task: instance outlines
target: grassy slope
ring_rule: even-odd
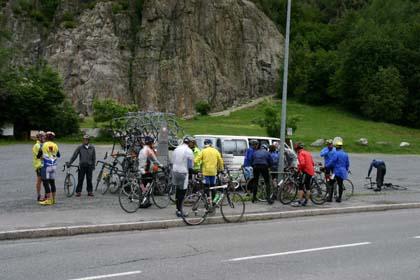
[[[342,111],[331,106],[315,107],[301,104],[293,101],[289,101],[287,110],[289,115],[301,115],[301,120],[298,124],[298,128],[296,132],[293,136],[294,141],[302,141],[308,145],[319,138],[332,138],[335,136],[341,136],[344,140],[346,150],[352,152],[405,153],[413,153],[420,154],[420,130],[407,128],[395,125],[364,120]],[[181,124],[189,134],[217,134],[240,135],[258,135],[262,136],[266,135],[265,130],[257,125],[252,124],[252,120],[257,117],[262,115],[262,110],[261,105],[231,113],[229,117],[213,117],[207,116],[194,119],[181,121]],[[356,144],[356,140],[363,137],[369,140],[369,146],[363,147]],[[402,141],[406,141],[410,143],[412,147],[404,148],[400,148],[398,144]],[[379,141],[385,141],[391,143],[388,145],[380,145],[375,143]],[[276,104],[280,111],[280,103],[276,101]]]

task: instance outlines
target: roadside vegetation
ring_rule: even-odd
[[[295,100],[288,101],[287,113],[297,119],[295,132],[291,138],[295,141],[303,141],[310,150],[320,150],[317,148],[308,146],[317,139],[326,139],[341,136],[344,140],[345,149],[350,152],[373,153],[416,154],[420,154],[420,129],[416,129],[380,122],[369,121],[331,105],[321,106],[313,106],[299,103]],[[237,135],[253,135],[268,136],[266,128],[261,126],[254,121],[260,118],[264,118],[266,104],[262,103],[254,107],[241,110],[232,113],[228,116],[198,116],[192,119],[179,121],[188,134],[214,134]],[[364,138],[368,139],[368,146],[361,146],[357,142],[360,138]],[[404,141],[411,143],[410,147],[399,148],[399,144]],[[280,101],[275,101],[274,105],[278,112],[281,113],[281,106]]]

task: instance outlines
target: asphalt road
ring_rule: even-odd
[[[393,279],[416,280],[420,279],[420,233],[419,220],[420,210],[402,210],[398,211],[314,217],[241,224],[191,227],[166,230],[79,236],[79,237],[0,242],[0,267],[1,279],[46,279],[119,279],[123,280],[140,279],[335,279],[345,280],[356,279]]]

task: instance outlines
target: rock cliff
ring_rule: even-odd
[[[140,1],[127,1],[127,6],[118,6],[116,1],[90,2],[91,8],[83,8],[86,1],[67,0],[60,3],[49,26],[41,25],[29,17],[16,11],[17,1],[7,1],[2,10],[4,25],[12,34],[11,41],[6,44],[16,50],[13,62],[17,64],[28,64],[44,58],[61,73],[66,92],[79,112],[89,114],[92,110],[92,101],[97,98],[112,98],[124,103],[138,103],[143,110],[157,110],[173,112],[182,115],[194,113],[194,103],[200,100],[208,100],[215,112],[257,97],[274,94],[279,78],[283,49],[283,38],[273,23],[252,2],[244,0],[144,0],[141,7],[134,6]],[[70,13],[71,21],[67,19]]]

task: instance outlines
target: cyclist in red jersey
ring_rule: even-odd
[[[299,187],[298,196],[298,201],[292,203],[292,206],[298,207],[302,206],[306,206],[308,200],[310,195],[310,188],[311,180],[314,175],[314,162],[312,156],[308,151],[304,150],[304,143],[297,143],[296,148],[298,155],[298,170],[302,175],[302,179],[301,183]],[[305,198],[303,197],[306,193]]]

